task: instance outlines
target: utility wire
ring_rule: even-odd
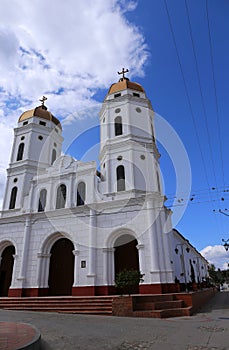
[[[172,23],[167,4],[167,2],[168,1],[164,0],[164,2],[168,19],[174,45],[176,52],[177,57],[179,64],[180,69],[185,90],[192,119],[196,136],[197,142],[199,148],[200,154],[202,161],[203,166],[206,180],[208,187],[210,188],[209,182],[208,180],[207,171],[203,154],[199,137],[198,132],[197,126],[194,115],[191,102],[190,99],[187,86],[185,77],[181,62],[177,45],[173,28]],[[211,200],[211,195],[209,192],[209,197]],[[216,222],[218,225],[219,226],[218,222]]]
[[[68,208],[63,208],[63,209],[62,213],[58,212],[58,216],[57,213],[53,214],[53,211],[43,212],[37,213],[39,212],[26,213],[21,214],[24,216],[26,215],[30,215],[33,223],[39,220],[40,221],[45,221],[49,220],[53,221],[58,220],[62,217],[66,217],[68,215],[74,215],[74,214],[73,210],[77,207],[72,207]],[[150,209],[142,207],[141,209],[133,209],[121,210],[124,208],[120,208],[122,209],[115,212],[109,212],[103,211],[99,212],[95,212],[92,215],[88,214],[84,211],[84,213],[80,214],[75,213],[76,215],[76,219],[88,217],[95,217],[102,216],[117,215],[129,213],[139,213],[142,211],[147,211]],[[186,205],[185,203],[177,203],[179,204],[175,204],[166,206],[163,205],[150,208],[154,210],[156,209],[160,210],[164,210],[164,208],[168,208],[170,209],[178,207],[182,207]],[[5,225],[22,223],[25,223],[25,220],[17,220],[18,216],[15,216],[15,221],[0,222],[0,226]],[[193,203],[194,204],[198,204],[209,203],[210,201],[206,200],[201,202],[201,201]],[[128,205],[128,207],[134,206],[132,207],[140,206],[135,204],[133,205]],[[40,214],[44,216],[46,217],[40,217],[40,218],[36,215],[40,215]],[[38,217],[33,219],[34,214]],[[210,202],[215,202],[218,200],[210,200],[212,201]],[[3,217],[2,220],[7,219],[9,219]],[[88,210],[90,209],[89,207]],[[225,211],[227,210],[226,208]]]
[[[189,26],[189,30],[192,46],[193,53],[195,62],[196,73],[197,73],[198,82],[200,93],[203,111],[204,113],[204,119],[206,127],[207,132],[207,136],[210,154],[211,163],[212,163],[213,174],[216,186],[218,188],[216,175],[215,171],[214,160],[211,142],[210,134],[208,125],[208,121],[206,111],[203,94],[200,77],[200,73],[199,71],[196,53],[195,47],[192,30],[190,18],[189,11],[187,3],[187,0],[185,0],[185,4],[188,21]]]
[[[172,36],[173,42],[175,47],[177,58],[178,60],[181,73],[183,82],[185,88],[185,92],[187,97],[189,108],[190,110],[196,136],[198,145],[200,152],[201,157],[204,169],[206,180],[209,188],[210,188],[209,181],[208,182],[207,172],[204,159],[203,153],[202,151],[197,129],[197,125],[195,119],[192,107],[185,78],[184,73],[181,62],[178,49],[172,24],[170,15],[168,9],[167,2],[168,1],[164,0],[165,5],[169,23],[170,29]]]
[[[216,106],[217,126],[219,143],[220,157],[221,161],[222,175],[223,181],[223,185],[225,184],[225,180],[223,162],[222,150],[221,135],[220,121],[219,114],[219,107],[216,88],[216,83],[214,69],[214,62],[213,55],[212,40],[210,26],[209,16],[208,5],[208,0],[206,0],[206,10],[208,29],[208,33],[210,50],[210,54],[212,70],[212,75],[214,91]]]

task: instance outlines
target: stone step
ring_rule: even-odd
[[[141,295],[140,302],[143,303],[151,302],[151,303],[167,301],[171,301],[176,300],[173,294],[160,294],[156,295]]]
[[[62,308],[81,309],[112,309],[112,305],[107,305],[109,304],[103,305],[105,304],[96,305],[92,304],[82,305],[77,305],[67,304],[65,305],[61,304],[57,304],[53,305],[53,304],[50,305],[49,303],[40,305],[36,304],[25,304],[22,303],[18,304],[10,304],[4,305],[0,308],[9,309],[16,309],[17,307],[29,309],[39,308],[40,309],[46,308],[47,306],[50,308]]]
[[[18,310],[27,310],[34,311],[51,312],[74,313],[83,314],[106,315],[112,315],[112,303],[113,297],[29,297],[15,298],[1,298],[0,303],[0,308]]]
[[[112,300],[96,301],[98,300],[92,301],[94,300],[88,301],[83,301],[81,300],[77,301],[73,300],[69,301],[59,301],[55,300],[50,301],[42,300],[38,302],[36,301],[28,301],[30,300],[24,301],[23,298],[20,301],[16,300],[9,300],[5,302],[0,302],[0,307],[3,305],[16,305],[20,303],[21,304],[26,305],[30,305],[34,304],[39,305],[47,305],[45,304],[54,305],[56,304],[61,305],[86,305],[90,304],[97,305],[110,305],[112,302]]]
[[[185,307],[181,308],[175,308],[163,310],[146,310],[134,311],[133,314],[134,317],[157,318],[169,318],[173,317],[190,316],[190,312],[191,308],[189,307]]]
[[[191,307],[185,307],[181,308],[173,309],[161,310],[161,318],[165,318],[178,317],[187,316],[191,316]]]
[[[169,301],[151,302],[139,302],[135,305],[134,310],[138,311],[149,310],[158,310],[176,308],[181,308],[185,305],[184,304],[183,300],[172,300],[174,301]]]
[[[66,313],[85,314],[104,315],[112,315],[112,308],[100,308],[102,309],[95,308],[91,307],[93,308],[84,309],[80,308],[62,307],[53,307],[47,306],[42,308],[35,306],[31,308],[29,307],[17,306],[15,306],[11,308],[5,308],[8,310],[16,310],[31,311],[50,312]]]
[[[171,309],[175,308],[173,309],[183,308],[184,306],[184,302],[183,300],[179,300],[175,301],[175,300],[173,301],[169,301],[159,302],[155,303],[155,309],[158,310]]]
[[[2,302],[13,301],[19,301],[23,300],[24,302],[29,301],[37,302],[46,301],[50,302],[55,301],[62,301],[60,302],[69,301],[100,301],[104,302],[105,300],[110,301],[114,300],[113,299],[113,297],[106,297],[108,296],[100,297],[63,297],[59,296],[61,297],[1,297],[0,301]]]

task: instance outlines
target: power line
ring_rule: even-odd
[[[212,163],[213,174],[216,186],[218,187],[217,182],[216,174],[215,171],[214,160],[211,142],[210,134],[208,126],[208,123],[206,111],[203,94],[200,77],[200,73],[199,71],[196,53],[195,47],[192,30],[190,18],[189,11],[187,3],[187,0],[185,0],[185,4],[187,15],[189,27],[189,31],[191,40],[193,53],[195,62],[195,66],[198,80],[198,82],[200,93],[203,111],[204,113],[204,119],[207,132],[207,137],[209,146],[211,163]]]
[[[207,184],[210,189],[209,181],[208,180],[207,171],[201,146],[200,140],[199,139],[197,126],[194,115],[191,102],[190,99],[187,86],[185,77],[181,62],[177,45],[171,19],[168,8],[166,0],[164,0],[164,2],[168,19],[174,45],[179,65],[186,94],[190,111],[195,132],[198,146],[199,148],[200,154],[202,161],[203,166],[206,180]],[[211,200],[211,195],[209,192],[209,197]],[[219,227],[219,224],[216,220],[216,222]],[[211,202],[211,201],[212,200],[208,201]]]
[[[191,191],[191,195],[189,196],[198,196],[210,194],[208,193],[211,191],[213,195],[215,191],[216,192],[219,194],[225,195],[225,193],[229,193],[229,187],[227,186],[226,188],[222,187],[215,187],[200,189],[198,189]],[[167,197],[175,198],[172,191],[172,193],[166,194],[166,198]],[[180,197],[181,196],[186,194],[186,192],[179,192]]]
[[[202,160],[205,173],[206,180],[209,188],[210,186],[208,180],[206,167],[205,164],[200,142],[198,134],[197,127],[193,111],[192,106],[190,99],[186,82],[185,78],[184,73],[181,62],[178,49],[172,24],[170,15],[168,9],[167,3],[166,0],[164,0],[165,5],[169,23],[170,29],[172,36],[173,42],[175,47],[177,58],[178,60],[181,73],[183,82],[185,89],[186,96],[188,101],[189,108],[190,110],[196,136],[198,145],[200,152],[201,158]]]
[[[2,217],[0,221],[0,226],[3,225],[23,223],[25,223],[26,218],[23,220],[18,220],[18,216],[22,215],[25,217],[27,215],[31,216],[32,222],[48,220],[52,221],[60,219],[62,217],[66,217],[66,210],[68,215],[72,215],[74,210],[78,207],[61,208],[64,210],[61,213],[58,209],[58,216],[56,210],[53,211],[35,212],[24,213],[14,217],[14,221],[9,221],[7,217]],[[148,208],[142,207],[139,209],[133,209],[140,204],[132,204],[128,203],[128,208],[134,207],[131,209],[124,209],[127,207],[116,208],[119,210],[115,211],[107,212],[103,210],[96,212],[91,215],[85,212],[86,210],[90,210],[90,206],[85,205],[84,212],[79,214],[75,213],[77,219],[88,217],[96,217],[105,215],[118,215],[122,214],[140,212],[149,210]],[[168,205],[164,205],[164,202],[161,206],[157,206],[150,208],[154,210],[157,209],[159,210],[170,209],[187,205],[184,199],[176,204]],[[193,201],[192,204],[200,204],[212,202],[217,202],[217,199],[207,200],[197,200],[198,201]],[[41,218],[38,217],[34,218],[32,217],[36,215],[42,216],[46,216]],[[222,210],[215,210],[214,208],[213,212],[222,212]],[[142,206],[144,203],[144,199],[140,205]],[[228,211],[227,207],[224,211]],[[7,222],[3,222],[6,218]]]
[[[220,155],[222,172],[223,184],[225,184],[225,180],[223,162],[222,150],[221,135],[220,121],[219,114],[219,108],[217,94],[216,87],[216,83],[214,69],[214,62],[213,55],[212,40],[210,26],[209,16],[208,5],[208,0],[206,0],[206,11],[208,28],[208,32],[210,51],[211,64],[212,72],[212,77],[213,81],[214,93],[216,105],[216,114],[218,135],[219,145]]]

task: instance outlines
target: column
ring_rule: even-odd
[[[66,206],[67,208],[71,208],[73,205],[73,174],[70,174],[69,188],[67,190],[67,197]]]
[[[56,198],[56,193],[54,193],[54,187],[53,180],[51,177],[50,181],[49,186],[47,190],[47,194],[46,207],[46,211],[53,210],[55,208],[55,204],[54,202]]]
[[[103,255],[103,277],[104,285],[113,285],[114,283],[115,276],[114,275],[114,253],[115,249],[113,248],[104,248],[102,249]]]
[[[72,190],[71,195],[71,205],[72,207],[76,207],[77,205],[77,195],[76,180],[75,174],[73,174],[71,180],[71,186]]]
[[[77,286],[78,284],[79,286],[79,250],[77,249],[75,250],[72,251],[72,252],[75,258],[74,261],[74,278],[73,287]]]
[[[20,272],[19,277],[21,279],[25,279],[26,277],[26,268],[28,265],[28,257],[29,245],[31,229],[31,219],[29,214],[26,218],[24,233],[23,245],[22,254],[22,259]]]
[[[108,260],[109,248],[104,248],[102,249],[103,255],[103,284],[105,285],[109,285],[108,278]]]
[[[150,282],[160,282],[160,271],[159,258],[159,254],[158,249],[159,251],[158,242],[157,231],[155,222],[156,220],[152,209],[153,207],[153,201],[148,199],[147,204],[147,210],[148,224],[149,228],[148,229],[150,244],[150,258],[151,262],[150,271],[152,277],[152,281]]]
[[[16,265],[18,258],[19,258],[17,254],[14,254],[13,257],[14,261],[13,268],[12,277],[11,284],[10,288],[17,288],[18,286],[16,282]],[[1,262],[2,256],[1,258],[0,256],[0,264]]]
[[[38,253],[37,255],[38,259],[38,263],[37,278],[37,282],[38,288],[47,288],[49,287],[48,282],[49,274],[49,270],[50,260],[51,254],[47,253]]]
[[[96,256],[95,257],[96,239],[96,214],[94,209],[90,209],[89,229],[89,268],[88,277],[92,276],[93,277],[95,276]]]
[[[110,285],[114,285],[115,283],[115,271],[114,260],[114,256],[115,248],[108,248],[108,284]]]
[[[157,219],[156,217],[155,223],[157,235],[159,251],[159,261],[160,271],[163,272],[164,272],[166,268],[165,265],[165,254],[163,240],[162,233],[163,233],[161,225],[160,218],[161,212],[160,214],[159,208],[158,212]]]
[[[35,183],[32,179],[31,183],[31,187],[29,195],[29,204],[28,208],[25,208],[29,211],[28,212],[38,211],[38,202],[37,204],[37,208],[34,208],[34,202],[33,198],[34,194],[34,187]]]
[[[143,244],[139,244],[135,247],[138,249],[139,263],[139,269],[142,274],[145,274],[145,263],[144,250],[144,246]]]
[[[161,233],[163,249],[164,255],[163,253],[164,258],[165,282],[170,283],[174,283],[173,268],[172,269],[171,259],[172,261],[171,252],[169,246],[169,235],[171,234],[171,230],[170,229],[167,233],[167,230],[164,225],[168,226],[167,220],[170,220],[166,216],[165,208],[161,208],[163,209],[160,212],[159,221],[159,225],[161,228]]]

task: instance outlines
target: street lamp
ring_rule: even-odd
[[[228,251],[229,249],[229,243],[227,243],[229,240],[229,239],[225,240],[223,239],[221,240],[225,243],[223,245],[226,251]]]
[[[177,244],[174,250],[177,255],[179,251],[178,246],[181,246],[181,255],[182,267],[184,272],[185,286],[185,291],[188,292],[187,284],[187,280],[186,271],[185,265],[184,252],[183,247],[186,246],[186,252],[189,253],[190,249],[191,248],[187,247],[185,243],[179,243],[181,244]]]

